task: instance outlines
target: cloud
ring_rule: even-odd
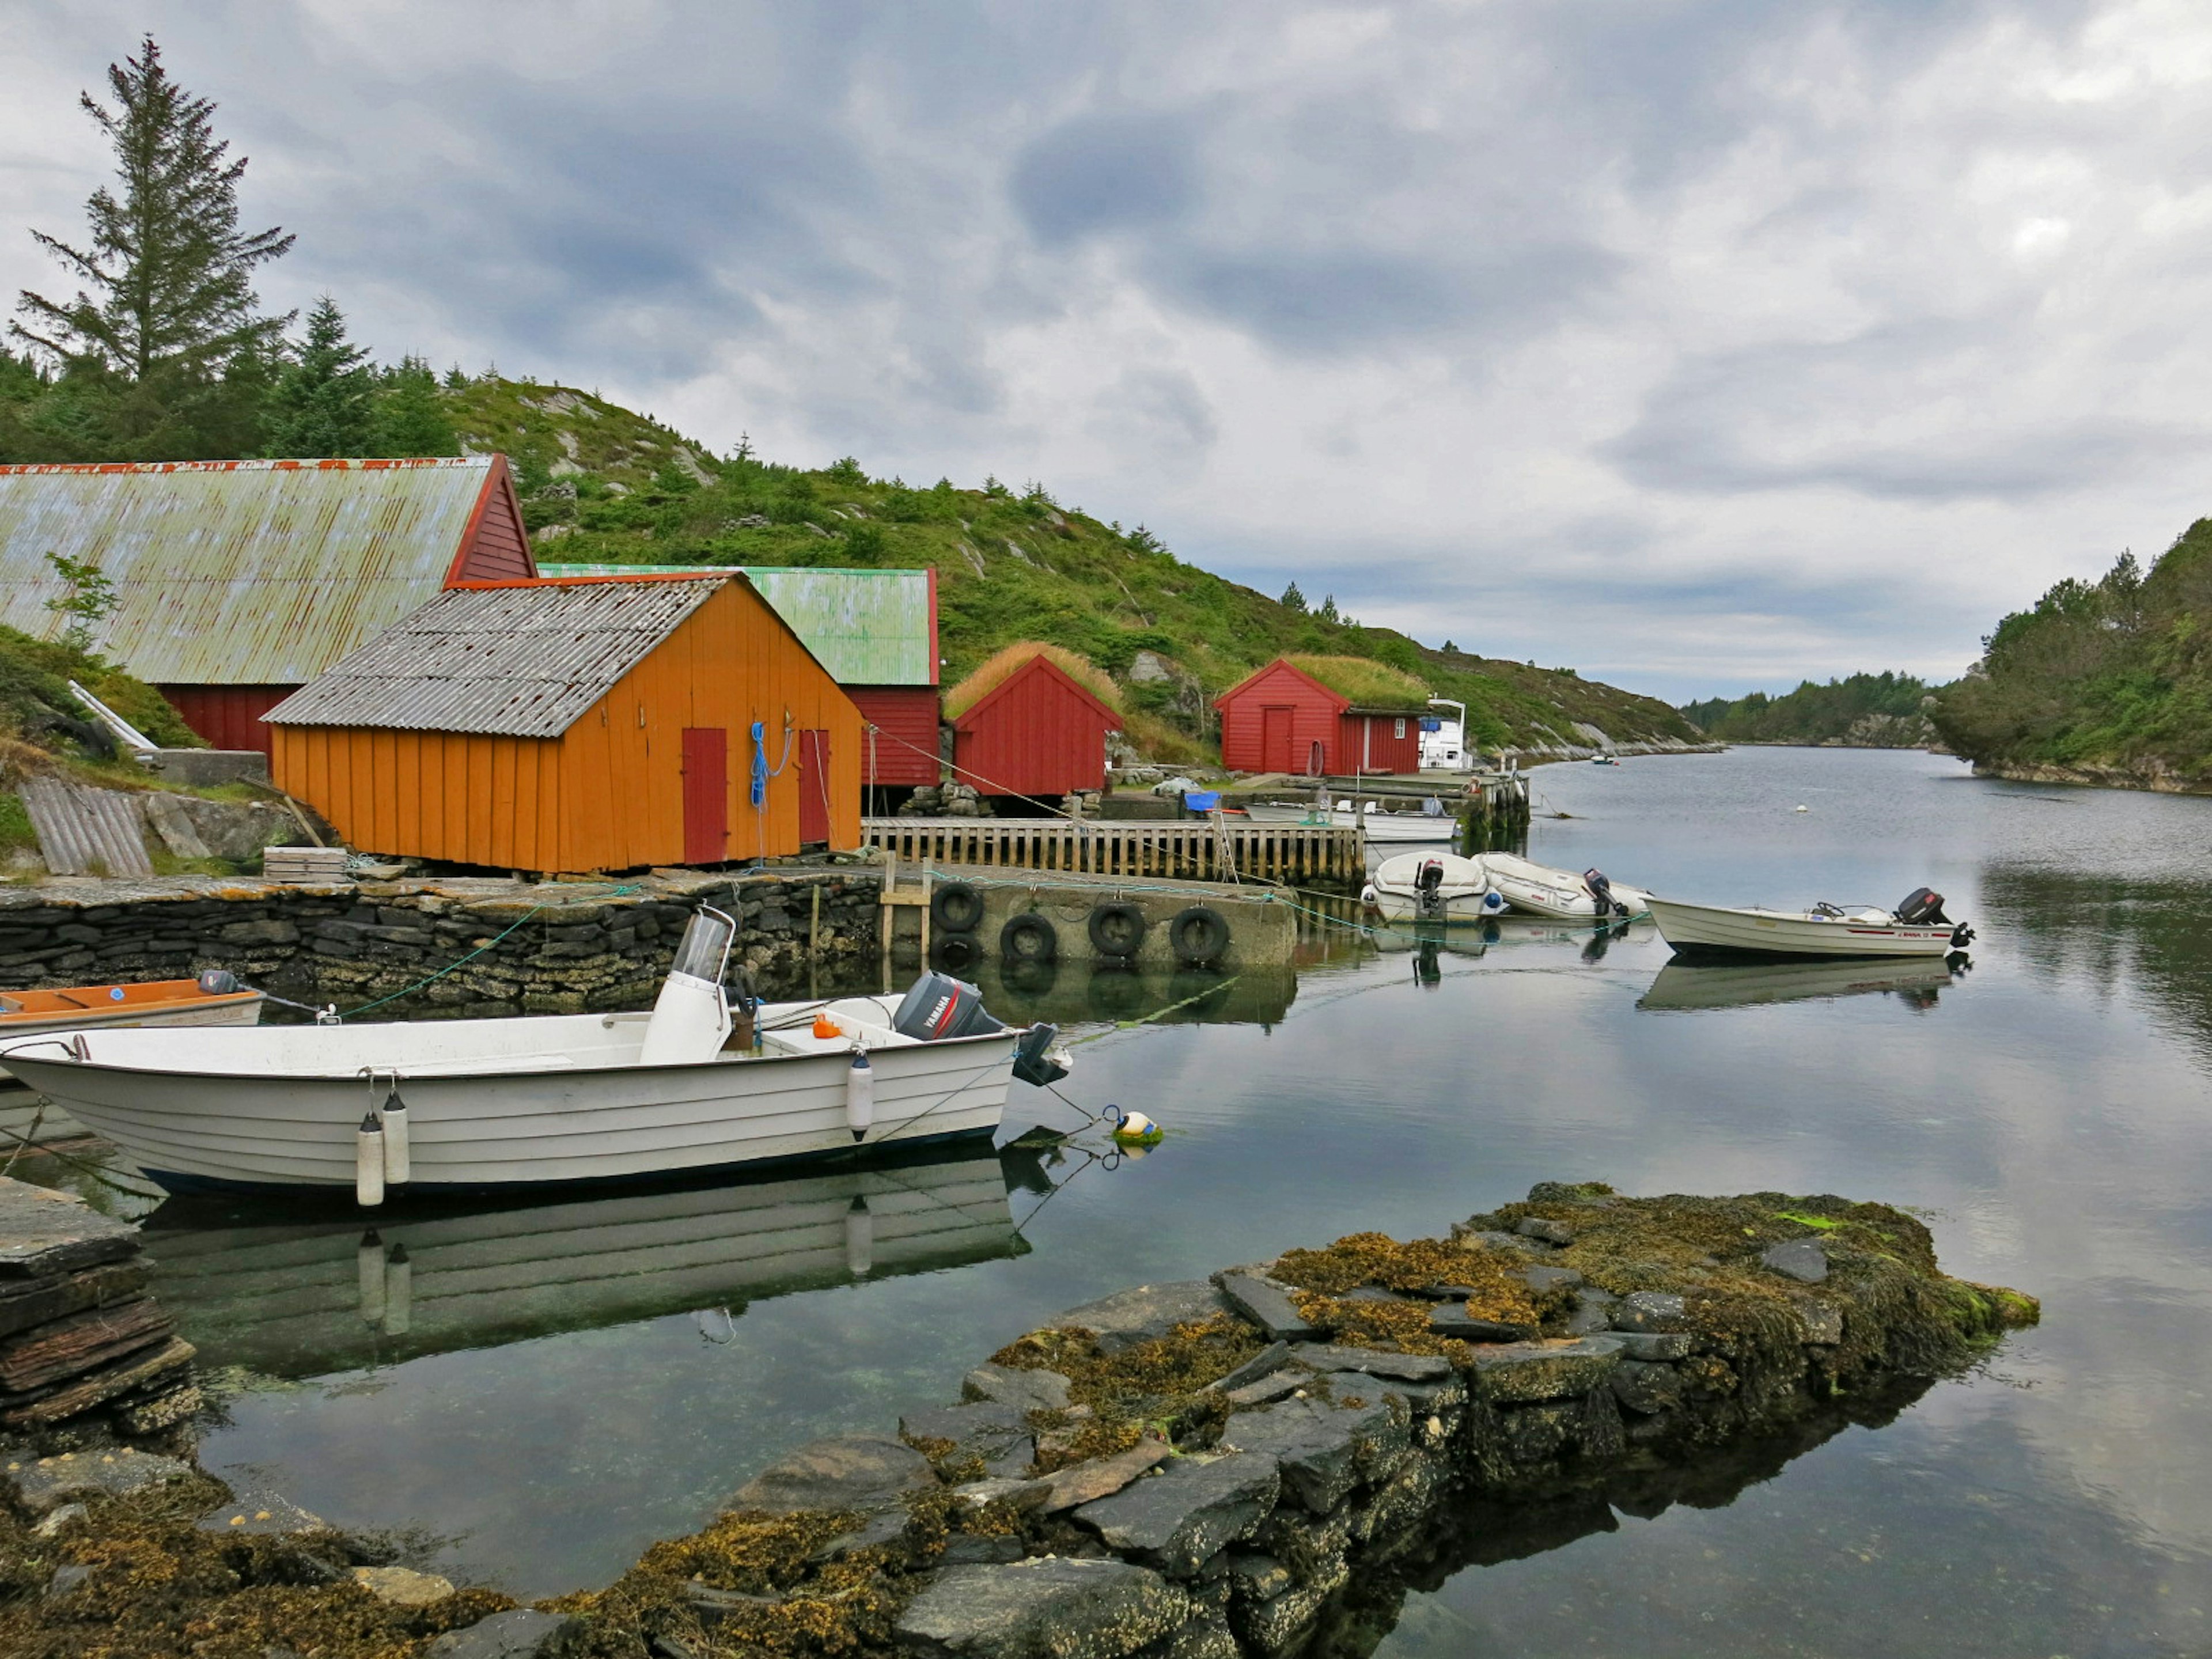
[[[1691,0],[1663,8],[1538,3],[1038,9],[980,0],[921,10],[568,0],[520,12],[386,0],[279,10],[217,0],[155,19],[173,68],[252,160],[245,213],[301,238],[264,287],[280,308],[330,289],[376,346],[595,386],[726,447],[744,430],[768,453],[816,463],[850,452],[884,474],[1035,478],[1110,517],[1153,526],[1184,556],[1274,592],[1291,578],[1430,636],[1594,667],[1673,696],[1759,677],[1889,666],[1954,674],[1995,620],[2059,576],[2163,544],[2206,506],[2200,388],[2212,370],[2212,18],[2155,0]],[[73,100],[136,40],[143,9],[117,0],[27,0],[0,15],[12,94],[0,111],[1,223],[70,230],[107,160]],[[0,287],[53,285],[28,237],[0,232]]]

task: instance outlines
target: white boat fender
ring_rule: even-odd
[[[865,1049],[856,1049],[846,1077],[846,1110],[848,1125],[856,1142],[864,1139],[874,1120],[874,1070]]]
[[[855,1194],[844,1219],[848,1268],[852,1276],[859,1278],[866,1276],[872,1269],[874,1234],[873,1216],[864,1194]]]
[[[1164,1130],[1142,1111],[1124,1109],[1117,1105],[1109,1105],[1104,1116],[1115,1126],[1110,1132],[1114,1140],[1125,1146],[1153,1146],[1164,1139]]]
[[[1376,884],[1370,881],[1363,889],[1360,896],[1362,906],[1370,910],[1379,909],[1380,893]]]
[[[392,1247],[386,1265],[385,1313],[383,1328],[387,1334],[402,1335],[409,1332],[411,1316],[411,1261],[403,1243]]]
[[[405,1185],[411,1178],[411,1164],[409,1121],[405,1104],[394,1085],[379,1114],[384,1133],[385,1176],[387,1186]]]
[[[1808,806],[1803,804],[1799,804],[1793,808],[1794,811],[1800,813],[1805,813],[1809,811]]]
[[[1485,915],[1495,915],[1503,912],[1507,908],[1507,902],[1502,893],[1492,888],[1486,890],[1480,902],[1480,909]]]
[[[385,1306],[386,1250],[379,1234],[374,1228],[365,1231],[357,1248],[357,1284],[359,1310],[364,1323],[373,1328],[381,1325]]]
[[[384,1137],[381,1123],[374,1109],[366,1113],[356,1132],[356,1198],[358,1206],[373,1208],[383,1203],[386,1191]]]

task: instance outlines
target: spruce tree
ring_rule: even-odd
[[[118,453],[185,456],[199,453],[212,426],[234,425],[234,412],[209,407],[223,404],[222,377],[235,358],[265,351],[289,319],[260,315],[251,273],[289,250],[294,239],[278,228],[241,232],[236,188],[247,166],[212,135],[213,101],[188,94],[169,77],[149,35],[137,55],[108,69],[112,110],[82,94],[80,100],[115,149],[118,190],[100,187],[87,202],[91,238],[82,248],[34,230],[33,238],[83,284],[71,299],[56,300],[25,289],[9,332],[53,360],[98,412],[102,440]]]
[[[305,337],[277,378],[265,406],[264,453],[280,458],[353,457],[369,453],[375,384],[366,351],[348,340],[344,318],[330,295],[323,295],[311,309]]]
[[[439,391],[437,379],[424,359],[409,355],[395,368],[385,371],[376,398],[371,425],[370,453],[386,457],[451,456],[459,453],[459,437]]]

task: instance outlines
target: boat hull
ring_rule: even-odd
[[[1369,842],[1447,844],[1454,838],[1457,827],[1455,819],[1448,814],[1434,816],[1407,812],[1359,813],[1334,809],[1326,817],[1301,806],[1255,803],[1244,809],[1249,822],[1255,823],[1362,829]]]
[[[1482,860],[1492,884],[1513,909],[1555,921],[1594,922],[1620,918],[1610,908],[1603,917],[1581,874],[1538,865],[1510,854],[1486,854]],[[1632,916],[1644,911],[1652,901],[1645,890],[1615,882],[1611,888],[1614,897]]]
[[[125,1006],[112,1010],[94,1009],[74,1015],[0,1017],[0,1042],[52,1031],[116,1026],[250,1026],[258,1023],[264,1000],[260,992],[241,992],[171,1007]],[[82,1139],[93,1133],[57,1103],[40,1098],[17,1076],[0,1066],[0,1150],[27,1140],[34,1145],[57,1144]]]
[[[1477,924],[1503,912],[1504,902],[1493,892],[1483,860],[1443,854],[1403,854],[1385,860],[1377,866],[1363,896],[1363,904],[1371,917],[1389,924],[1440,922],[1449,924]],[[1425,910],[1417,889],[1420,870],[1432,862],[1442,865],[1443,881]]]
[[[1689,956],[1829,957],[1942,957],[1954,949],[1952,925],[1929,927],[1885,926],[1849,920],[1816,921],[1793,914],[1690,904],[1653,898],[1648,902],[1662,936],[1678,951]]]
[[[852,1152],[854,1149],[992,1133],[1001,1121],[1017,1031],[872,1051],[874,1125],[858,1140],[847,1122],[848,1051],[681,1064],[401,1077],[410,1130],[410,1194],[624,1182]],[[168,1190],[354,1189],[356,1127],[376,1099],[361,1077],[258,1076],[228,1072],[160,1071],[21,1054],[13,1060],[26,1080],[117,1147],[141,1171]]]

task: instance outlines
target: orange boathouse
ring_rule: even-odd
[[[505,869],[573,872],[717,863],[860,845],[861,715],[829,674],[744,577],[720,571],[701,575],[459,584],[404,618],[269,712],[276,784],[322,811],[349,843],[364,851]]]

